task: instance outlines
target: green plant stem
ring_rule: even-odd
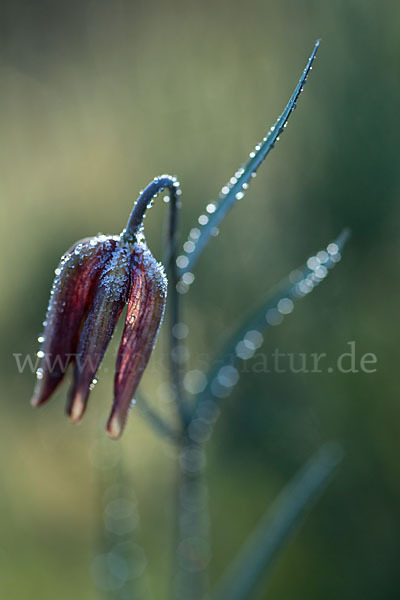
[[[178,516],[176,534],[176,571],[173,586],[173,600],[202,600],[208,588],[208,579],[207,568],[209,557],[209,549],[208,530],[209,526],[207,489],[203,478],[205,457],[203,446],[185,438],[180,447],[178,457],[178,475],[176,504]]]

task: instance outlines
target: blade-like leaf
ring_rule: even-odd
[[[149,400],[145,397],[144,393],[141,391],[136,394],[136,406],[139,411],[147,420],[154,429],[172,442],[178,442],[180,439],[180,433],[158,413],[154,410]]]
[[[328,244],[327,248],[310,257],[304,265],[294,271],[271,292],[262,306],[233,333],[218,356],[213,362],[213,366],[207,376],[207,383],[205,388],[197,398],[194,411],[195,416],[203,401],[211,399],[215,402],[220,398],[227,397],[238,381],[239,374],[235,366],[239,361],[251,358],[263,341],[263,332],[271,326],[280,324],[286,314],[291,313],[294,307],[294,302],[312,291],[318,284],[324,280],[328,273],[340,260],[343,247],[349,236],[349,230],[344,230],[334,242]]]
[[[305,514],[326,487],[333,472],[344,456],[341,445],[334,443],[328,443],[323,446],[301,469],[285,487],[257,526],[223,576],[209,600],[243,600],[251,598],[254,591],[261,578],[265,581],[265,576],[278,553],[294,534],[299,526]]]
[[[235,202],[243,197],[250,181],[274,145],[285,128],[290,115],[296,107],[296,103],[303,89],[320,43],[318,39],[315,45],[311,55],[300,79],[286,107],[261,143],[250,153],[250,159],[234,175],[222,189],[216,203],[208,205],[207,210],[208,214],[199,216],[199,223],[201,227],[192,229],[189,238],[184,247],[184,253],[177,260],[180,277],[186,272],[191,271],[210,238],[214,233],[225,216]]]

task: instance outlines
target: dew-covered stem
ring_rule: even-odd
[[[176,561],[172,592],[172,600],[202,600],[208,589],[208,573],[207,569],[210,556],[209,531],[208,498],[207,488],[204,477],[205,455],[203,444],[185,436],[180,447],[178,457],[176,509],[177,516],[175,525],[176,545],[175,559]]]
[[[168,175],[162,175],[155,178],[140,194],[133,208],[126,227],[126,228],[121,236],[129,239],[134,237],[142,226],[146,211],[151,205],[154,198],[165,189],[170,190],[171,204],[171,212],[175,212],[178,199],[181,193],[179,182],[175,177]]]
[[[180,420],[180,428],[183,433],[188,422],[188,409],[182,384],[183,370],[183,363],[185,359],[186,347],[184,340],[177,333],[182,326],[182,316],[181,297],[177,289],[179,279],[177,263],[176,262],[177,255],[179,199],[173,198],[173,194],[176,188],[175,185],[170,197],[171,204],[168,219],[166,237],[164,262],[166,266],[169,280],[169,350],[170,372],[172,389]]]

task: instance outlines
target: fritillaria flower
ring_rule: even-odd
[[[147,246],[144,236],[142,223],[145,211],[154,196],[163,189],[169,188],[174,199],[180,194],[179,184],[174,177],[162,176],[150,183],[137,200],[126,228],[119,236],[100,235],[77,242],[64,254],[56,271],[43,333],[39,340],[42,344],[38,356],[42,359],[37,374],[37,383],[32,400],[34,406],[42,405],[48,400],[63,378],[69,364],[73,366],[73,382],[67,402],[67,412],[72,422],[79,422],[85,411],[90,392],[96,381],[95,377],[118,320],[125,305],[128,304],[125,324],[117,358],[114,385],[114,400],[106,430],[111,438],[118,438],[121,434],[135,393],[154,346],[164,313],[167,291],[167,280],[162,265],[155,260]]]

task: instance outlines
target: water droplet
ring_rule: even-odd
[[[282,315],[277,309],[273,308],[274,309],[269,309],[266,314],[266,320],[269,325],[273,326],[278,325],[283,321],[283,317]]]
[[[244,335],[244,340],[252,343],[256,349],[260,347],[263,343],[263,336],[259,331],[255,330],[250,330]]]
[[[248,346],[245,342],[246,341],[241,341],[236,345],[235,350],[235,352],[237,356],[243,360],[246,360],[250,358],[254,355],[255,348],[254,347],[252,348]]]
[[[226,365],[219,370],[217,378],[220,384],[225,387],[232,387],[238,382],[239,378],[239,374],[237,369],[231,365]]]
[[[191,370],[186,373],[183,382],[184,387],[189,393],[194,395],[202,392],[205,388],[207,384],[207,379],[205,375],[202,371],[198,370]]]
[[[187,337],[188,333],[188,328],[186,324],[182,322],[178,323],[177,323],[173,326],[172,331],[173,336],[177,339],[183,339]]]
[[[280,313],[284,315],[290,314],[293,310],[294,308],[294,304],[292,300],[288,298],[282,298],[278,303],[277,308]]]
[[[176,260],[176,264],[178,267],[179,268],[186,268],[189,263],[189,258],[183,255],[179,255]]]
[[[200,215],[198,219],[199,224],[202,225],[206,225],[208,223],[209,219],[206,215]]]
[[[195,249],[195,243],[189,240],[185,242],[183,247],[185,252],[190,253],[194,251]]]
[[[200,237],[201,233],[199,229],[197,228],[193,228],[190,232],[189,237],[195,240],[196,240]]]
[[[182,280],[178,282],[176,286],[176,289],[179,294],[186,294],[189,290],[190,288],[191,287],[184,282]]]
[[[339,252],[339,248],[337,244],[335,243],[330,243],[327,248],[327,250],[330,255],[334,255],[338,253]]]
[[[317,259],[321,262],[319,263],[324,263],[328,261],[329,260],[329,256],[327,252],[323,250],[317,253]]]
[[[191,272],[187,272],[182,276],[182,280],[185,284],[190,285],[192,284],[195,278],[194,274]]]
[[[307,261],[307,267],[311,270],[313,270],[317,268],[320,264],[320,262],[318,258],[314,256],[311,256]]]
[[[323,279],[327,276],[328,272],[327,268],[325,266],[321,265],[315,270],[315,275],[317,278],[322,280]]]

